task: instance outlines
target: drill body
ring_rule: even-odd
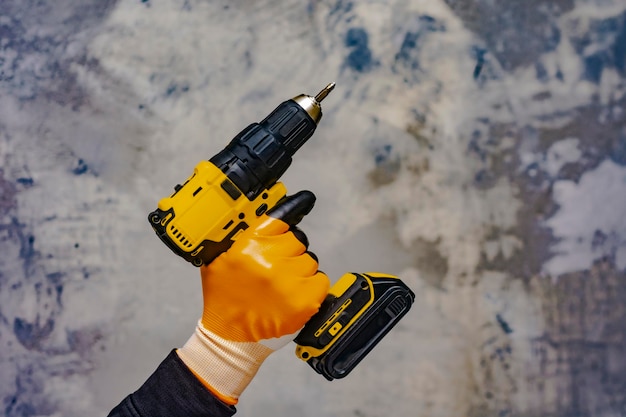
[[[278,181],[290,165],[294,154],[313,134],[322,115],[320,103],[335,86],[331,83],[315,96],[301,95],[282,103],[261,122],[251,124],[241,132],[221,151],[210,159],[199,162],[190,177],[181,185],[176,185],[173,194],[159,201],[157,209],[148,215],[148,219],[159,238],[174,252],[195,266],[208,264],[232,246],[238,235],[287,195],[286,187]],[[414,294],[398,277],[376,273],[365,274],[347,273],[336,282],[320,308],[294,340],[297,344],[296,355],[328,380],[345,377],[407,312],[413,303]]]
[[[155,232],[168,247],[195,266],[207,264],[229,248],[241,232],[284,197],[287,191],[284,185],[278,181],[290,165],[294,154],[313,134],[322,115],[320,102],[335,86],[331,83],[316,96],[301,95],[282,103],[261,122],[251,124],[238,134],[224,149],[207,161],[202,161],[196,165],[192,175],[181,185],[177,185],[172,195],[159,201],[157,209],[149,214],[148,218]]]

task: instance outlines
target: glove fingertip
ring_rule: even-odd
[[[296,227],[293,227],[290,229],[298,241],[299,241],[304,245],[305,249],[309,247],[309,241],[307,235],[300,229]]]
[[[318,270],[316,274],[314,275],[314,279],[319,282],[319,288],[322,301],[326,296],[330,288],[331,283],[329,278],[325,273]]]

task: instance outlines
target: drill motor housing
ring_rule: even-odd
[[[159,201],[157,209],[149,214],[148,218],[159,238],[173,251],[196,266],[209,263],[233,244],[238,234],[275,205],[286,195],[287,190],[278,180],[290,166],[294,154],[314,133],[321,115],[313,106],[319,102],[310,103],[306,101],[307,96],[302,95],[282,103],[261,122],[251,124],[236,136],[224,149],[207,161],[202,161],[196,165],[193,173],[183,185],[177,185],[172,195]],[[326,88],[331,89],[334,84]]]

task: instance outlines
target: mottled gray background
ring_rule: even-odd
[[[154,235],[145,217],[175,184],[185,179],[199,160],[209,158],[250,122],[259,120],[283,100],[301,93],[314,94],[331,80],[338,85],[324,103],[324,118],[314,138],[301,149],[283,180],[290,191],[308,188],[318,195],[316,209],[302,222],[323,269],[334,281],[345,271],[376,270],[399,274],[418,295],[412,311],[348,378],[329,383],[293,356],[293,345],[272,355],[239,402],[241,417],[512,416],[626,416],[626,4],[621,0],[341,0],[317,1],[221,0],[0,0],[0,408],[6,417],[103,415],[143,382],[170,350],[183,344],[192,331],[201,308],[197,270],[173,255]]]

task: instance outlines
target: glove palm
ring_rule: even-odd
[[[239,396],[257,372],[261,364],[269,354],[288,343],[318,309],[326,296],[330,285],[328,277],[317,270],[319,264],[307,251],[307,247],[290,229],[302,216],[294,215],[299,209],[309,211],[314,201],[311,193],[303,192],[290,197],[282,205],[287,209],[273,211],[278,218],[264,215],[256,225],[251,226],[242,233],[228,251],[217,257],[211,264],[201,267],[202,286],[204,305],[202,317],[193,336],[177,353],[196,376],[219,398],[229,404],[235,404]]]

